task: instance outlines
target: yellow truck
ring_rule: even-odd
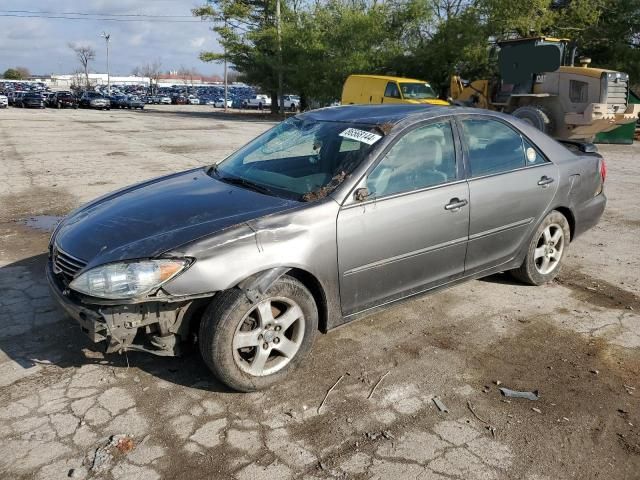
[[[415,104],[450,105],[447,101],[440,100],[428,82],[420,80],[399,77],[375,75],[365,75],[355,74],[349,76],[344,83],[341,101],[342,105],[357,104]]]

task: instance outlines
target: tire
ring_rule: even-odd
[[[538,105],[532,105],[530,106],[523,106],[518,108],[512,112],[512,115],[529,124],[541,131],[550,135],[554,132],[554,127],[551,114],[543,107]]]
[[[536,230],[529,243],[526,256],[521,266],[517,269],[510,271],[513,276],[524,283],[531,285],[541,285],[549,282],[557,276],[561,268],[561,263],[570,241],[570,228],[566,217],[559,212],[554,210],[547,215]]]
[[[294,278],[285,275],[276,281],[257,304],[251,303],[244,292],[237,288],[221,292],[214,298],[202,317],[199,333],[199,348],[205,364],[222,383],[235,390],[247,392],[265,389],[281,381],[299,365],[311,349],[318,324],[318,311],[313,297],[304,285]],[[233,349],[234,343],[243,333],[251,347]],[[278,334],[278,319],[286,318],[296,318],[289,326],[285,325]],[[278,347],[293,348],[290,358],[279,352]],[[266,361],[261,369],[256,363],[258,352],[263,354],[259,356]],[[262,307],[266,313],[265,317],[259,314]],[[273,318],[274,307],[278,314]],[[254,369],[260,374],[255,374],[250,371]]]

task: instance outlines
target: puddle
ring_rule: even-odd
[[[23,220],[21,222],[26,226],[33,229],[45,232],[52,232],[58,224],[64,217],[60,216],[46,215],[41,215],[37,216],[33,216]]]

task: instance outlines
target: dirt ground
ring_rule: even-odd
[[[214,381],[195,353],[177,359],[152,357],[144,354],[104,355],[51,303],[43,274],[49,232],[59,216],[97,196],[140,180],[216,161],[272,125],[255,117],[226,117],[204,106],[153,106],[141,112],[0,109],[0,479],[278,479],[294,478],[405,479],[639,479],[640,469],[640,146],[600,146],[610,170],[605,189],[610,200],[601,224],[572,243],[559,280],[542,287],[526,287],[503,275],[496,275],[405,303],[318,337],[306,364],[283,384],[264,393],[233,394]],[[540,392],[538,401],[502,397],[499,387]],[[433,398],[438,397],[449,412],[438,411]],[[339,380],[318,412],[328,390]]]

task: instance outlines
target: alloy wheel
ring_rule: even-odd
[[[303,312],[297,303],[290,299],[282,297],[274,297],[263,300],[252,308],[243,318],[236,329],[233,339],[233,357],[238,367],[243,371],[253,376],[264,376],[272,374],[284,368],[294,357],[298,351],[304,338],[305,330],[305,321]]]
[[[552,223],[544,229],[537,242],[534,252],[534,263],[537,271],[541,274],[545,275],[551,273],[558,265],[561,259],[565,245],[565,241],[562,226]]]

